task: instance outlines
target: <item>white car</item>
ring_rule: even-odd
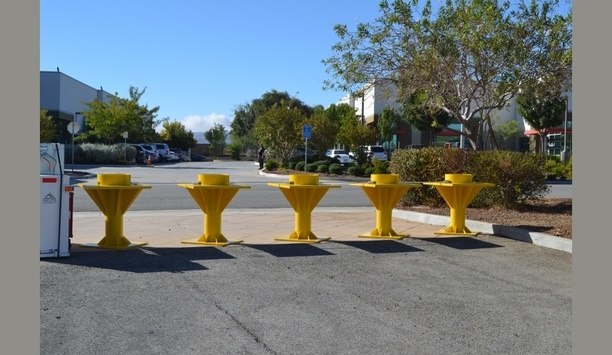
[[[378,159],[376,160],[384,161],[388,160],[388,158],[386,150],[381,146],[367,146],[365,150],[369,161],[370,161],[374,158]]]
[[[352,164],[354,161],[345,150],[339,149],[330,149],[326,151],[325,155],[328,157],[335,158],[339,160],[341,164],[345,165],[348,164]]]

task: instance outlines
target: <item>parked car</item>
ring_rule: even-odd
[[[148,157],[149,153],[145,151],[145,150],[141,145],[137,144],[130,144],[130,146],[134,147],[136,150],[136,155],[135,160],[136,164],[146,164]]]
[[[156,162],[160,160],[159,154],[154,145],[146,144],[140,144],[147,153],[151,156],[151,160],[152,162]],[[148,160],[148,155],[147,158]]]
[[[175,148],[171,147],[170,150],[170,151],[174,153],[178,161],[184,161],[183,155],[183,151],[179,148]]]
[[[188,151],[182,151],[183,162],[184,161],[191,161],[191,159],[190,155]]]
[[[159,153],[160,161],[169,161],[173,160],[172,155],[171,155],[169,146],[165,143],[154,143],[153,145],[155,148]]]
[[[309,158],[310,157],[315,154],[315,153],[314,149],[310,149],[310,147],[306,152],[306,148],[304,147],[298,147],[292,151],[292,157],[297,157],[304,158],[304,155],[307,154]]]
[[[386,150],[381,146],[367,146],[366,149],[366,153],[369,161],[370,161],[374,158],[381,161],[386,161],[388,158]]]
[[[191,161],[205,161],[204,156],[197,154],[192,153],[190,156]]]
[[[328,149],[325,154],[328,157],[335,158],[339,160],[342,165],[346,165],[354,163],[354,161],[345,150],[339,149]]]

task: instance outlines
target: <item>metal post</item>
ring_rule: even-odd
[[[71,159],[72,159],[71,164],[71,172],[74,173],[74,128],[76,120],[76,116],[81,113],[76,111],[73,117],[73,129],[71,130],[72,140]]]
[[[306,165],[307,167],[308,161],[307,150],[307,146],[308,138],[306,138],[305,141],[305,166],[304,164],[305,172],[307,171]]]
[[[566,162],[567,160],[567,124],[568,104],[568,97],[566,96],[564,101],[565,105],[564,120],[564,136],[563,149],[561,153],[561,158],[562,162]]]

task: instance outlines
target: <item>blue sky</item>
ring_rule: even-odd
[[[152,0],[62,1],[40,0],[40,71],[55,71],[58,66],[61,72],[95,88],[103,87],[105,91],[127,98],[130,85],[146,91],[139,103],[160,107],[158,118],[168,117],[172,121],[179,121],[194,132],[207,130],[215,123],[223,124],[228,130],[236,105],[248,103],[273,89],[298,98],[308,105],[328,105],[337,102],[346,93],[322,90],[323,81],[329,77],[321,61],[332,55],[331,46],[338,41],[333,29],[334,24],[343,23],[354,26],[357,22],[370,21],[377,17],[378,1],[332,0],[296,0],[220,1],[190,0],[158,1]]]
[[[139,103],[160,108],[158,117],[182,122],[189,131],[204,132],[218,122],[229,129],[235,106],[251,102],[271,90],[286,92],[311,106],[335,104],[346,93],[323,90],[323,81],[330,78],[321,62],[332,55],[331,47],[338,39],[333,30],[334,24],[343,23],[352,28],[359,22],[372,22],[378,15],[378,0],[284,0],[231,1],[184,0],[164,1],[152,0],[62,1],[40,0],[40,71],[55,71],[58,66],[61,72],[95,88],[103,87],[105,91],[127,98],[130,85],[146,91]]]

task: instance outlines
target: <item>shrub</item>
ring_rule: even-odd
[[[343,169],[341,165],[342,164],[335,164],[331,164],[328,169],[329,173],[340,175],[343,173]]]
[[[239,142],[232,142],[227,146],[227,150],[229,151],[231,159],[234,160],[240,160],[240,156],[242,152],[243,148],[243,145]]]
[[[75,163],[84,164],[116,164],[125,162],[124,156],[125,150],[118,145],[107,145],[101,144],[83,143],[75,147]],[[65,149],[65,156],[68,156],[69,162],[72,158],[71,146],[70,149]]]
[[[572,162],[573,160],[571,156],[569,160],[566,164],[565,169],[565,175],[566,179],[571,180],[572,180],[572,175],[573,170],[572,166],[573,164]]]
[[[347,172],[349,175],[358,176],[363,176],[363,171],[360,166],[355,165],[351,165],[353,166],[348,167]],[[331,171],[331,166],[330,169]]]
[[[317,168],[317,165],[313,163],[308,163],[310,164],[306,164],[306,171],[309,172],[315,172]]]
[[[472,201],[470,207],[482,207],[496,205],[507,207],[515,207],[528,199],[542,198],[548,191],[545,181],[545,175],[543,167],[536,156],[532,154],[506,151],[468,151],[460,149],[450,149],[430,147],[421,149],[406,149],[396,150],[390,163],[389,168],[390,172],[398,174],[401,181],[415,181],[419,182],[434,181],[442,181],[445,174],[454,173],[468,173],[473,175],[473,181],[495,183],[494,187],[488,187],[481,190]],[[402,203],[410,205],[417,205],[421,204],[433,206],[445,205],[445,201],[434,187],[424,186],[418,189],[410,189],[402,199]]]
[[[266,170],[270,171],[274,171],[279,169],[280,165],[278,161],[274,159],[267,159],[265,163],[265,166]]]
[[[326,164],[321,164],[317,166],[316,167],[316,171],[319,173],[325,174],[328,173],[329,168],[328,167]]]
[[[571,175],[571,164],[562,162],[559,157],[553,156],[549,156],[546,161],[544,165],[544,169],[546,172],[548,180],[553,180],[560,179],[564,180],[568,178],[568,164],[570,167],[570,177]]]
[[[496,150],[494,151],[484,151],[472,152],[468,164],[468,172],[473,174],[474,181],[495,183],[495,187],[483,189],[474,199],[472,205],[476,207],[483,206],[497,205],[509,208],[514,208],[530,199],[542,198],[549,190],[546,184],[546,175],[538,156],[531,153],[526,153]]]
[[[305,171],[305,162],[303,161],[297,161],[299,162],[295,163],[295,170],[300,171]]]
[[[369,176],[374,173],[374,168],[375,167],[371,166],[367,168],[366,168],[364,172],[365,177],[366,176]]]
[[[377,174],[388,174],[389,172],[389,162],[387,161],[381,161],[377,159],[372,159],[373,169],[372,168],[372,173]]]

